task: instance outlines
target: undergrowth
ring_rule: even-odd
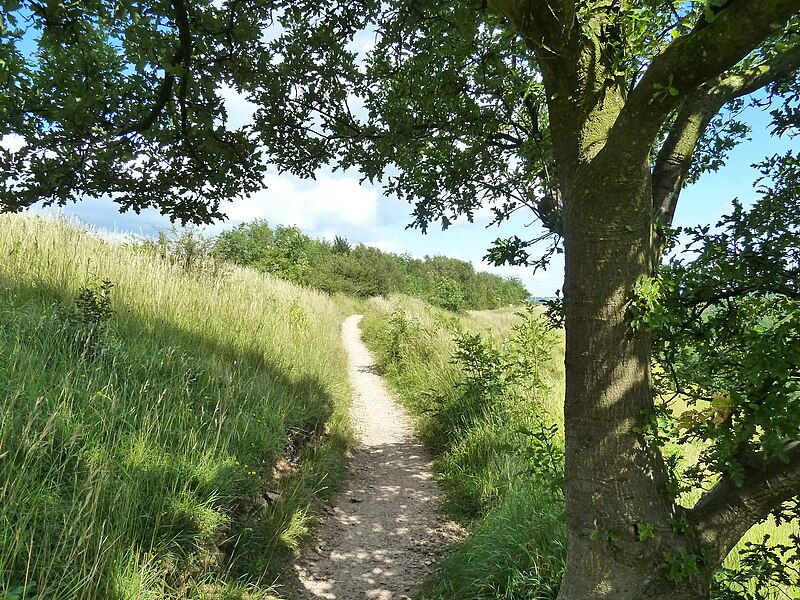
[[[0,598],[11,600],[42,598],[62,600],[171,598],[238,599],[272,598],[287,557],[309,532],[316,498],[326,497],[342,477],[341,457],[349,436],[346,413],[350,393],[338,330],[343,311],[331,298],[240,269],[195,270],[159,256],[104,242],[66,223],[27,216],[0,216],[0,553]]]
[[[376,354],[380,366],[392,387],[415,416],[421,437],[434,454],[448,512],[468,526],[472,534],[446,558],[437,577],[429,581],[421,597],[431,599],[555,598],[563,571],[565,556],[564,504],[561,489],[563,450],[559,428],[560,412],[555,398],[558,374],[552,367],[552,349],[560,342],[558,333],[551,331],[532,306],[518,314],[505,339],[497,340],[485,326],[485,318],[459,317],[403,300],[392,306],[375,303],[362,323],[366,341]]]

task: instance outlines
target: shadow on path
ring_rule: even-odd
[[[359,444],[352,457],[344,490],[321,522],[315,543],[295,565],[303,599],[312,600],[401,599],[410,595],[416,587],[435,567],[436,558],[448,544],[463,536],[459,527],[445,519],[441,513],[439,490],[433,475],[430,457],[414,434],[409,418],[388,394],[369,353],[361,342],[358,327],[359,315],[347,319],[343,327],[343,340],[348,351],[350,376],[355,392],[352,416],[359,435]]]

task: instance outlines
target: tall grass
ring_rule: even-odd
[[[562,498],[546,492],[541,477],[531,476],[529,438],[518,434],[520,423],[529,429],[533,423],[531,406],[541,406],[563,433],[564,343],[563,331],[549,334],[550,358],[540,354],[539,364],[527,367],[541,382],[533,396],[511,394],[512,403],[492,400],[492,394],[482,390],[483,403],[465,401],[463,386],[470,367],[457,359],[463,348],[456,342],[461,333],[481,333],[486,341],[502,346],[512,337],[521,320],[514,310],[480,311],[458,316],[401,296],[388,301],[373,301],[363,322],[367,344],[373,349],[392,387],[415,416],[424,440],[436,456],[435,465],[446,492],[448,512],[468,525],[472,534],[465,542],[455,547],[423,594],[425,600],[532,599],[556,597],[565,559],[566,530]],[[759,544],[770,535],[768,545],[795,547],[800,533],[797,522],[777,524],[771,519],[752,528],[726,559],[724,567],[734,572],[748,568],[738,582],[729,582],[726,598],[800,598],[800,589],[780,583],[781,572],[768,577],[768,565],[756,557],[746,558],[749,544]],[[698,447],[667,448],[679,454],[686,465],[697,459]],[[681,498],[681,503],[690,508],[698,499],[699,493]],[[479,361],[489,365],[494,358],[487,352]]]
[[[457,316],[404,297],[397,297],[388,302],[374,301],[362,322],[367,344],[372,348],[392,388],[414,415],[422,438],[435,455],[435,464],[444,488],[447,511],[468,526],[472,534],[444,560],[439,576],[430,581],[422,596],[429,599],[555,598],[565,561],[565,527],[563,498],[557,480],[561,471],[560,436],[554,434],[560,425],[563,370],[556,357],[564,336],[547,330],[535,319],[524,319],[508,311],[474,313]]]
[[[203,263],[188,269],[148,253],[107,243],[67,223],[28,216],[0,216],[0,497],[0,597],[72,599],[211,598],[271,598],[287,554],[308,531],[315,497],[324,497],[342,476],[341,456],[349,434],[346,415],[350,394],[339,333],[342,311],[333,299],[253,272]],[[103,291],[104,278],[114,286]]]

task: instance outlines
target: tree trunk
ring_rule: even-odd
[[[683,545],[669,526],[673,510],[671,500],[666,497],[666,472],[659,454],[649,452],[637,428],[646,423],[653,402],[650,369],[651,339],[646,331],[633,332],[626,315],[637,277],[651,274],[651,194],[648,164],[627,171],[596,160],[578,169],[565,199],[564,226],[565,230],[566,392],[565,402],[567,519],[568,523],[568,562],[559,600],[671,598],[703,598],[699,591],[673,589],[659,596],[664,580],[664,552]]]

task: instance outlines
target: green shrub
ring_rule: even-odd
[[[472,535],[446,559],[439,575],[429,583],[425,599],[555,598],[564,566],[565,520],[561,486],[563,479],[563,448],[556,415],[547,408],[552,405],[550,379],[551,355],[557,336],[531,306],[520,314],[507,336],[497,342],[473,317],[447,318],[443,313],[417,306],[414,311],[372,309],[364,320],[365,340],[374,349],[390,383],[414,415],[423,440],[433,452],[449,513],[468,524]]]

